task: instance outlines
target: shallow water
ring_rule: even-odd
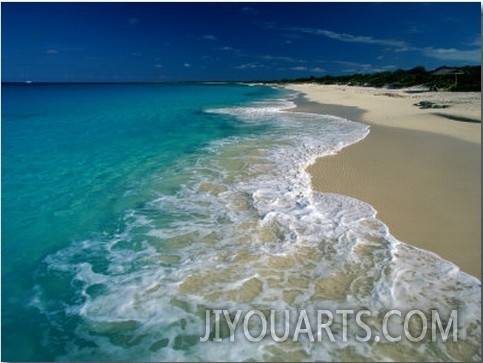
[[[370,205],[345,196],[313,192],[306,169],[318,156],[332,154],[368,135],[368,126],[331,116],[289,112],[296,95],[268,87],[161,85],[76,86],[7,87],[2,94],[2,297],[2,360],[106,361],[111,360],[151,361],[198,360],[222,361],[365,360],[480,360],[481,313],[480,282],[432,253],[414,248],[393,238]],[[385,325],[384,316],[396,308],[404,315],[415,308],[431,318],[431,311],[437,309],[446,327],[452,310],[456,310],[457,342],[432,339],[430,332],[414,343],[405,338],[402,319],[395,316]],[[291,329],[288,338],[278,343],[269,333],[256,343],[246,337],[260,335],[263,318],[243,319],[255,309],[270,323],[270,310],[276,311],[275,324],[280,337],[286,323]],[[207,310],[213,316],[215,310],[226,310],[232,320],[241,309],[239,324],[233,335],[222,318],[218,335],[215,320],[209,320],[209,339],[204,343]],[[318,336],[317,313],[321,311],[330,311],[335,318],[330,328],[333,339],[323,329]],[[371,339],[360,341],[366,335],[360,324],[354,324],[356,312],[368,310],[365,321],[371,332]],[[422,320],[412,319],[408,328],[413,336],[420,336]],[[345,330],[339,311],[352,310]],[[307,319],[296,334],[300,312],[307,311]],[[399,342],[390,342],[387,337],[404,335]],[[291,319],[282,319],[287,310]]]

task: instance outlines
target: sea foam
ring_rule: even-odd
[[[306,169],[318,157],[336,153],[343,148],[364,138],[370,131],[367,125],[327,115],[292,112],[294,94],[286,98],[253,103],[245,106],[206,109],[204,113],[237,119],[239,123],[269,125],[269,131],[263,134],[230,137],[210,143],[201,152],[182,161],[160,175],[163,184],[180,186],[176,193],[163,193],[139,208],[126,211],[122,228],[116,233],[79,242],[48,257],[45,261],[46,273],[71,275],[72,284],[78,291],[78,299],[61,305],[66,317],[79,320],[74,336],[60,360],[134,360],[138,361],[189,360],[225,361],[258,360],[399,360],[411,358],[438,360],[474,360],[479,358],[481,313],[479,281],[434,254],[397,241],[382,222],[376,219],[376,211],[368,204],[346,196],[314,192]],[[395,344],[384,342],[359,342],[353,335],[347,340],[312,342],[304,334],[296,341],[276,342],[270,339],[250,342],[238,332],[233,343],[226,334],[221,341],[199,342],[205,331],[205,314],[207,309],[278,311],[327,310],[347,309],[371,311],[371,328],[382,337],[381,322],[385,313],[392,309],[437,309],[445,314],[453,309],[458,310],[458,332],[466,351],[458,350],[452,342],[424,341],[418,344],[406,341]],[[49,301],[38,286],[32,304],[47,312]],[[334,323],[334,335],[341,337],[341,324]]]

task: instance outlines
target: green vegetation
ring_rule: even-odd
[[[450,67],[441,67],[432,71],[427,71],[422,65],[408,70],[403,70],[399,69],[392,72],[383,72],[368,74],[357,74],[338,76],[332,76],[328,75],[320,77],[311,76],[307,78],[300,78],[292,80],[281,80],[280,83],[311,83],[331,85],[332,84],[355,86],[397,88],[401,88],[417,86],[425,86],[432,90],[459,91],[481,91],[481,66]]]
[[[437,108],[435,109],[447,108],[451,106],[447,105],[442,105],[436,104],[432,102],[428,101],[422,101],[413,105],[416,106],[420,108],[421,109],[426,109],[433,108],[431,109]]]

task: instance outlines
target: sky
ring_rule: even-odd
[[[269,80],[315,76],[379,72],[423,66],[429,70],[442,66],[479,65],[481,57],[481,6],[479,2],[427,3],[341,3],[311,2],[183,3],[29,3],[1,2],[1,78],[3,82],[29,81],[40,82],[220,81]]]

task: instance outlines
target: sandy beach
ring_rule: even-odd
[[[457,265],[460,269],[481,279],[481,93],[470,93],[428,92],[420,88],[395,90],[342,86],[323,86],[308,84],[286,86],[304,94],[296,111],[307,111],[331,114],[371,125],[370,133],[365,139],[344,149],[338,155],[320,158],[309,169],[315,190],[347,195],[369,203],[378,211],[378,218],[384,222],[396,238],[417,247],[432,251]],[[421,102],[430,102],[438,108],[420,108]]]

